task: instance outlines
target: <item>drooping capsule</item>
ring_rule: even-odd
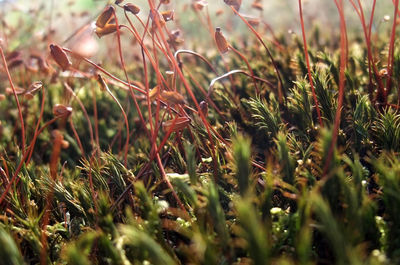
[[[171,130],[172,132],[181,130],[187,127],[190,123],[190,119],[187,117],[179,117],[163,122],[163,130],[167,132]]]
[[[140,8],[137,6],[131,3],[128,3],[124,5],[124,9],[126,12],[130,12],[135,15],[139,13],[140,12]]]
[[[102,28],[107,24],[108,24],[112,16],[115,11],[114,7],[110,5],[108,6],[107,6],[99,16],[96,21],[96,23],[95,23],[97,27]]]
[[[54,60],[60,67],[63,71],[67,70],[72,64],[69,59],[67,55],[60,46],[59,46],[55,44],[50,44],[50,52]]]
[[[100,38],[106,35],[111,34],[117,31],[117,25],[115,24],[108,24],[101,28],[99,27],[97,27],[95,31],[96,35]]]
[[[205,117],[207,117],[208,113],[208,103],[204,101],[201,101],[199,105],[200,105],[200,110]]]
[[[62,104],[57,104],[53,106],[53,114],[56,116],[69,116],[72,112],[72,108],[68,106],[66,106]]]
[[[175,91],[162,91],[160,95],[162,99],[166,101],[168,104],[172,105],[181,104],[185,104],[185,100],[183,96],[177,92]]]
[[[215,33],[215,41],[217,45],[218,50],[222,53],[226,53],[229,49],[229,45],[222,33],[220,28],[218,27],[217,26]]]

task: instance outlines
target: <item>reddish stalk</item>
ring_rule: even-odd
[[[209,138],[212,147],[213,145],[214,147],[214,142],[211,136],[211,132],[212,128],[207,121],[194,95],[181,70],[177,61],[174,57],[168,45],[166,45],[167,51],[170,58],[173,64],[175,69],[179,76],[187,92],[192,99],[195,104],[201,119],[206,128]],[[163,43],[167,43],[158,20],[156,19],[155,21]],[[152,11],[153,9],[154,11],[154,6],[151,0],[148,0],[149,5]],[[164,177],[164,181],[169,181],[163,176]],[[215,164],[215,156],[213,160]],[[157,155],[159,157],[158,152]],[[159,169],[162,170],[164,169]]]
[[[158,152],[156,152],[156,161],[160,170],[160,172],[164,180],[168,187],[171,191],[179,206],[186,214],[188,214],[186,209],[176,193],[171,183],[166,175],[160,156]],[[153,144],[155,144],[154,142]]]
[[[44,111],[45,97],[46,96],[45,92],[45,88],[46,87],[42,86],[42,97],[41,104],[40,113],[35,129],[34,135],[32,140],[30,144],[31,147],[32,143],[35,143],[38,136],[38,130],[40,126],[41,120],[43,116]],[[34,149],[33,147],[28,149],[29,156],[27,158],[26,163],[27,165],[30,161],[33,154],[33,149]]]
[[[345,84],[345,73],[347,61],[347,33],[345,20],[343,6],[343,0],[334,0],[340,16],[340,36],[341,34],[340,43],[340,61],[339,84],[339,88],[338,103],[335,117],[335,121],[333,131],[331,144],[328,153],[323,170],[323,176],[326,175],[329,168],[338,137],[339,127],[340,129],[341,114],[343,103]]]
[[[115,12],[114,10],[113,16],[114,16],[117,27],[117,31],[118,49],[120,59],[123,70],[128,84],[130,85],[130,82],[128,74],[126,68],[124,59],[122,53],[121,41],[120,36],[120,31],[117,17]],[[124,115],[124,118],[126,123],[127,135],[125,151],[125,167],[127,163],[127,155],[129,148],[129,137],[130,137],[128,120],[126,114],[124,114],[125,113],[121,105],[120,107],[122,110]],[[140,112],[140,110],[141,109],[137,108],[138,112]]]
[[[30,152],[25,152],[13,175],[10,181],[6,187],[0,198],[0,206],[7,195],[11,187],[16,180],[18,175]],[[40,129],[37,133],[38,135],[47,127],[51,124],[55,122],[56,120],[60,118],[65,117],[65,115],[60,115],[45,123]],[[32,141],[28,149],[33,149],[35,145],[35,142]]]
[[[143,94],[147,93],[142,89],[139,87],[132,84],[130,84],[120,79],[107,71],[106,70],[90,60],[86,58],[75,53],[69,49],[67,48],[62,48],[63,50],[64,51],[71,54],[76,57],[86,62],[91,65],[95,68],[103,73],[115,81],[124,85],[131,89],[133,89]]]
[[[78,97],[76,94],[66,82],[63,82],[64,86],[73,96],[77,101],[82,110],[85,117],[87,121],[89,130],[91,144],[93,148],[94,146],[94,139],[92,126],[89,115],[88,114],[82,102]],[[81,145],[78,137],[77,141],[80,146],[82,153],[83,157],[85,154]],[[74,131],[74,126],[72,126],[71,127]],[[70,119],[71,125],[72,123]],[[78,134],[74,135],[77,136],[77,135]],[[76,133],[75,131],[74,134]]]
[[[369,97],[372,102],[373,98],[373,92],[372,75],[372,71],[373,71],[379,90],[377,98],[382,98],[384,87],[382,80],[378,72],[372,52],[371,34],[373,17],[374,16],[375,4],[376,0],[374,1],[371,14],[369,27],[367,28],[362,4],[360,0],[357,1],[359,9],[353,0],[349,0],[351,4],[355,10],[361,22],[364,33],[364,37],[366,42],[368,57],[368,61],[369,83],[368,87],[369,91]]]
[[[40,260],[41,264],[47,264],[47,241],[46,243],[47,235],[46,230],[50,220],[50,207],[54,193],[54,186],[52,185],[51,189],[46,199],[47,202],[45,207],[41,229],[41,239],[42,247],[41,251]],[[53,133],[54,138],[51,156],[50,159],[50,173],[51,179],[55,182],[58,180],[57,171],[62,145],[63,136],[61,132],[56,129]]]
[[[267,54],[271,61],[275,70],[280,86],[278,84],[278,99],[280,103],[283,103],[283,92],[282,90],[284,86],[283,87],[283,82],[281,78],[280,72],[278,68],[274,58],[273,58],[272,54],[267,46],[261,37],[258,33],[238,11],[232,6],[230,6],[232,10],[246,25],[252,32],[260,42],[263,46],[267,52]]]
[[[197,57],[207,64],[207,65],[214,73],[214,74],[218,75],[218,73],[211,63],[203,56],[200,54],[196,52],[189,50],[177,50],[174,55],[177,61],[180,61],[180,54],[189,54],[193,55]]]
[[[132,29],[124,25],[121,25],[121,28],[125,28],[129,30],[132,35],[137,39],[141,47],[152,65],[154,70],[155,71],[157,75],[159,75],[162,81],[166,84],[166,82],[164,78],[162,76],[159,68],[154,61],[154,60],[151,56],[149,51],[145,45],[144,45],[143,41],[140,36],[136,29],[134,27],[128,16],[126,14],[126,17],[132,28]],[[161,50],[161,46],[159,46],[160,48]]]
[[[81,151],[83,157],[84,155],[85,157],[85,152],[81,142],[78,134],[73,124],[72,119],[73,118],[69,118],[69,123],[73,132],[75,138]]]
[[[113,101],[117,104],[121,111],[123,116],[125,125],[126,127],[127,135],[125,144],[124,161],[124,165],[127,166],[127,157],[129,145],[129,126],[128,119],[126,113],[124,109],[117,98],[114,95],[108,87],[109,86],[106,86],[106,90],[111,97],[112,97]]]
[[[245,63],[251,75],[252,80],[256,90],[257,94],[260,94],[259,88],[258,88],[254,73],[248,61],[245,56],[236,49],[231,45],[229,43],[229,48],[233,50]]]
[[[211,133],[210,130],[213,132],[218,139],[228,145],[229,143],[215,131],[212,127],[207,121],[204,115],[201,110],[199,105],[187,81],[184,77],[182,72],[176,60],[171,60],[174,64],[176,71],[178,74],[185,88],[189,95],[192,99],[195,104],[198,111],[199,115],[205,126],[208,134],[211,145],[212,146],[214,146],[214,142],[211,137]],[[160,25],[159,25],[158,21],[156,21],[157,27],[160,31],[162,40],[165,42],[165,39],[160,29]],[[255,166],[265,170],[264,168],[254,161],[251,163]],[[154,9],[154,6],[151,0],[148,0],[151,9]],[[171,57],[172,58],[173,58],[172,53],[167,45],[167,51]],[[212,153],[213,159],[214,162],[215,158],[213,154]]]
[[[371,11],[369,23],[368,33],[369,41],[371,40],[372,27],[374,15],[375,14],[376,0],[373,0],[372,10]]]
[[[320,111],[319,104],[315,91],[313,80],[311,72],[311,68],[309,59],[308,48],[306,38],[304,23],[303,16],[302,5],[301,0],[298,0],[300,18],[302,33],[304,49],[305,57],[307,65],[308,75],[309,80],[312,92],[312,94],[314,101],[320,126],[323,127],[323,124]]]
[[[387,98],[391,91],[392,87],[392,79],[394,64],[394,57],[395,47],[394,47],[396,31],[397,22],[397,18],[396,20],[399,4],[399,0],[395,0],[394,7],[393,23],[392,28],[389,47],[388,61],[387,66],[388,73],[387,77],[386,88],[387,88],[384,92],[385,103],[387,103]],[[400,87],[398,90],[398,94],[400,95]]]
[[[15,87],[12,80],[8,67],[3,50],[1,46],[0,47],[0,52],[5,71],[10,85],[13,92],[14,97],[17,105],[18,110],[18,114],[21,126],[21,147],[22,153],[24,156],[25,152],[25,130],[24,121],[22,113],[22,111],[18,97],[15,90]]]
[[[400,10],[396,9],[397,10],[397,14],[400,18]],[[395,6],[395,0],[392,0],[392,2]],[[395,14],[394,19],[396,16]],[[396,20],[396,19],[395,18],[395,20]]]
[[[223,115],[220,109],[219,109],[211,98],[207,97],[207,93],[204,89],[199,83],[188,70],[187,73],[189,76],[189,77],[193,82],[196,87],[201,91],[205,98],[207,102],[211,104],[217,113],[222,117],[223,117]],[[197,114],[197,111],[196,112]]]
[[[98,118],[97,104],[95,87],[93,86],[91,86],[92,94],[93,109],[94,121],[95,131],[94,129],[96,143],[97,147],[96,149],[99,154],[101,149],[101,147],[100,149],[99,136]],[[88,121],[90,121],[89,119]]]
[[[142,55],[144,61],[145,63],[145,59],[143,55],[143,52],[147,52],[146,53],[156,72],[160,71],[159,70],[154,63],[147,49],[144,45],[143,42],[135,28],[134,28],[132,23],[127,15],[125,11],[125,15],[132,28],[126,27],[135,37],[139,42],[142,48]],[[134,102],[135,106],[135,107],[139,115],[142,125],[148,135],[149,139],[151,137],[151,133],[147,131],[146,123],[143,116],[136,98],[136,95],[134,94],[132,89],[130,89],[130,94]],[[148,98],[148,84],[149,83],[145,82],[146,90],[144,90],[144,94],[146,95],[146,98]],[[146,72],[144,76],[147,76]]]
[[[90,168],[88,169],[90,169],[88,173],[89,177],[89,184],[91,192],[93,203],[95,209],[96,217],[97,217],[98,210],[98,206],[96,202],[97,202],[95,194],[96,194],[95,191],[93,181],[92,171],[93,155],[90,158],[89,162]]]
[[[249,77],[254,77],[256,80],[261,81],[267,84],[268,86],[273,87],[273,83],[272,85],[268,80],[254,76],[242,70],[233,70],[231,71],[226,73],[222,75],[215,78],[210,82],[208,91],[207,95],[207,99],[212,93],[212,90],[215,83],[220,80],[233,75],[234,74],[243,74]]]

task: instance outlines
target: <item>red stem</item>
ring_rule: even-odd
[[[0,52],[2,59],[3,64],[13,93],[17,106],[18,110],[18,114],[21,126],[21,139],[22,147],[21,145],[22,155],[26,154],[25,153],[25,130],[24,121],[20,104],[18,97],[15,90],[15,87],[12,80],[7,64],[3,50],[1,46],[0,47]]]
[[[344,93],[345,79],[345,73],[347,61],[347,33],[345,20],[343,6],[343,0],[334,0],[338,10],[340,17],[340,34],[341,32],[340,45],[341,52],[340,61],[339,86],[338,104],[337,106],[333,131],[331,144],[327,156],[323,170],[323,175],[326,175],[329,168],[338,137],[339,127],[340,129],[341,112],[343,104]]]
[[[387,103],[387,97],[390,92],[392,88],[392,79],[394,64],[394,52],[395,46],[394,48],[397,22],[396,24],[397,19],[397,15],[399,3],[399,0],[395,0],[394,7],[394,11],[393,22],[390,40],[389,50],[387,67],[388,71],[386,86],[387,88],[388,89],[384,90],[385,102],[383,103]],[[399,89],[399,96],[400,94],[400,87]]]
[[[274,58],[273,58],[272,54],[267,46],[261,37],[258,33],[248,22],[233,6],[230,6],[233,11],[247,26],[253,33],[256,37],[261,43],[267,52],[268,55],[272,63],[279,81],[280,87],[278,84],[278,95],[279,103],[282,103],[283,101],[283,91],[282,93],[283,86],[283,82],[281,78],[280,72],[278,68]]]
[[[312,94],[316,108],[318,118],[320,126],[323,127],[323,124],[320,111],[319,106],[318,100],[316,95],[311,72],[311,68],[309,59],[308,50],[305,32],[303,16],[302,5],[301,0],[298,0],[299,9],[302,32],[303,41],[305,57],[307,65],[308,75],[309,80],[312,92]]]

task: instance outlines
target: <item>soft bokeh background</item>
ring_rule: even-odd
[[[39,0],[32,1],[24,0],[0,0],[0,16],[2,20],[0,31],[0,37],[4,38],[4,33],[13,36],[12,40],[5,39],[6,43],[11,50],[16,48],[43,49],[51,42],[55,42],[71,48],[75,48],[80,45],[79,49],[97,51],[92,54],[86,54],[90,57],[99,53],[106,42],[111,41],[109,37],[100,40],[94,35],[93,28],[89,26],[105,5],[114,1],[94,0],[49,0],[45,1]],[[263,0],[264,11],[260,11],[250,7],[253,1],[249,0],[243,0],[241,12],[245,16],[262,19],[259,27],[269,25],[277,35],[291,35],[287,32],[293,32],[297,34],[301,34],[299,26],[298,5],[297,0]],[[192,0],[172,0],[170,5],[162,8],[174,9],[176,13],[176,23],[168,23],[167,26],[171,29],[181,29],[185,41],[184,48],[205,47],[209,45],[210,37],[206,28],[201,26],[198,17],[191,8]],[[303,0],[306,27],[308,34],[314,25],[319,25],[322,37],[329,37],[337,33],[339,29],[339,17],[333,0]],[[244,40],[249,32],[239,18],[235,16],[223,0],[209,1],[208,11],[214,27],[218,26],[223,29],[229,40]],[[382,34],[387,34],[390,26],[392,5],[391,0],[383,1],[378,1],[376,11],[373,30]],[[362,35],[361,26],[357,16],[348,1],[344,1],[347,8],[346,20],[350,35]],[[134,3],[142,8],[141,17],[146,20],[148,13],[148,7],[147,0],[135,0]],[[363,0],[366,15],[369,15],[372,1]],[[271,32],[260,30],[266,39],[271,38]],[[382,18],[386,15],[390,16],[390,20],[385,23]],[[78,29],[82,30],[72,38],[68,39],[72,34],[76,33]],[[19,28],[14,32],[10,32],[12,28]]]

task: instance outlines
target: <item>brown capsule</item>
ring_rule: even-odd
[[[6,96],[4,94],[0,93],[0,101],[2,101],[6,99]]]
[[[171,130],[172,132],[181,130],[187,127],[190,123],[190,119],[187,117],[179,117],[163,122],[163,130],[167,132]]]
[[[117,25],[115,24],[108,24],[101,28],[99,27],[97,27],[95,31],[96,35],[100,38],[103,36],[110,34],[111,34],[117,31]]]
[[[72,112],[73,109],[70,107],[66,106],[62,104],[57,104],[53,106],[53,114],[56,116],[69,116]]]
[[[149,96],[150,100],[154,100],[159,93],[159,85],[156,86],[152,89],[149,91]]]
[[[67,54],[63,51],[61,47],[55,44],[50,44],[50,52],[52,56],[55,61],[60,67],[63,71],[67,70],[72,64],[67,56]]]
[[[150,11],[150,18],[152,19],[153,23],[153,27],[157,27],[157,25],[156,23],[158,22],[160,27],[162,27],[164,26],[166,22],[165,22],[164,18],[158,10],[154,9]]]
[[[240,8],[242,3],[242,0],[224,0],[224,2],[228,5],[233,6],[233,8],[237,11],[239,11]]]
[[[114,7],[110,5],[108,6],[107,6],[99,16],[96,21],[96,26],[100,28],[102,28],[107,24],[108,24],[115,11]]]
[[[177,46],[181,45],[184,41],[184,39],[180,37],[180,30],[173,30],[175,31],[171,31],[171,33],[167,41],[169,44],[173,46]]]
[[[19,66],[25,63],[24,62],[22,59],[18,58],[13,58],[15,59],[10,60],[8,64],[8,68],[11,69]]]
[[[201,101],[200,104],[200,109],[202,113],[206,118],[208,114],[208,103],[204,101]]]
[[[29,92],[25,92],[27,93],[24,93],[24,98],[27,100],[29,100],[33,98],[35,96],[31,93]]]
[[[23,95],[25,93],[25,89],[18,87],[14,87],[15,91],[15,94],[18,95]],[[14,93],[12,88],[8,87],[5,90],[6,94],[9,95],[13,95]]]
[[[29,100],[33,98],[35,93],[40,89],[44,86],[43,85],[41,81],[37,81],[33,83],[32,83],[28,89],[23,93],[25,99]]]
[[[166,22],[174,20],[174,10],[170,10],[166,11],[162,11],[161,14],[163,17],[163,18]]]
[[[9,53],[4,57],[6,57],[6,61],[8,61],[18,58],[20,58],[21,54],[21,52],[19,51],[14,51]]]
[[[103,77],[99,74],[97,74],[96,79],[99,84],[102,91],[104,91],[108,90],[108,87],[106,82]]]
[[[175,91],[164,91],[162,92],[161,93],[161,98],[167,102],[165,103],[167,103],[171,105],[180,104],[185,104],[185,100],[183,96],[177,92]]]
[[[128,3],[124,5],[124,10],[128,12],[130,12],[135,15],[139,13],[140,12],[140,8],[137,6],[131,3]]]
[[[218,50],[222,53],[226,53],[229,49],[229,45],[222,33],[220,28],[218,27],[217,26],[215,33],[215,39],[217,46]]]
[[[43,87],[43,83],[40,81],[35,81],[37,82],[33,82],[26,91],[28,93],[29,93],[33,94],[39,90]]]
[[[115,3],[117,5],[121,4],[124,0],[116,0]]]
[[[161,0],[160,3],[162,4],[166,4],[164,5],[170,4],[170,0]]]

